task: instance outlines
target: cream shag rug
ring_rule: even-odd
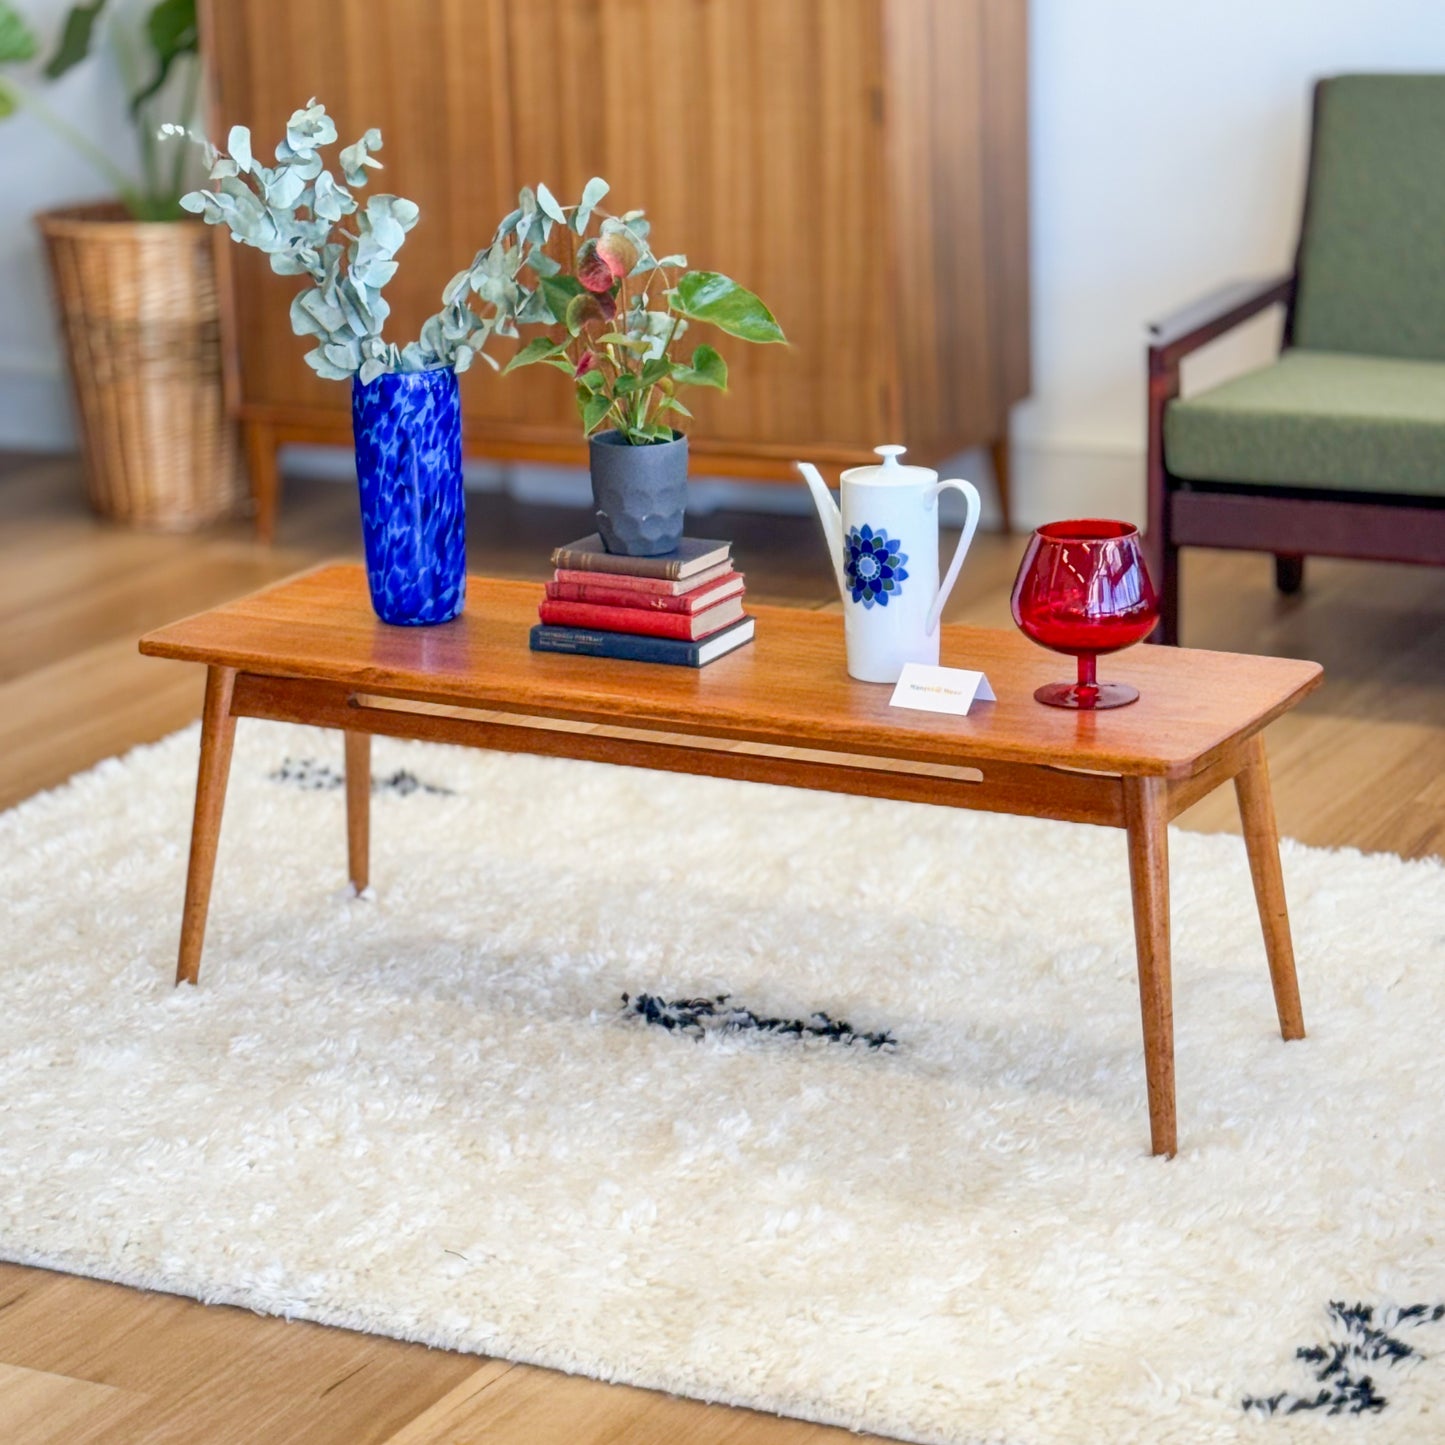
[[[1173,837],[1181,1155],[1150,1159],[1124,847],[1114,832],[378,740],[372,898],[347,896],[337,736],[245,721],[239,731],[201,988],[171,989],[197,743],[194,729],[109,763],[0,817],[0,1253],[10,1259],[948,1445],[1445,1439],[1445,973],[1445,874],[1439,865],[1287,845],[1285,864],[1310,1038],[1279,1041],[1243,852],[1235,838]]]

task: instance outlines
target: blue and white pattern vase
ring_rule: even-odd
[[[455,618],[464,608],[466,584],[465,521],[459,388],[456,373],[449,367],[411,373],[386,373],[369,383],[353,382],[352,413],[364,545],[373,610],[386,623],[408,626],[439,624]]]

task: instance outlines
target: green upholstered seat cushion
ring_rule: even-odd
[[[1408,360],[1291,349],[1275,363],[1168,406],[1164,418],[1165,459],[1170,473],[1182,478],[1266,485],[1272,484],[1417,495],[1445,496],[1445,361]]]
[[[1319,350],[1445,360],[1445,75],[1357,75],[1333,78],[1321,84],[1313,142],[1307,213],[1301,243],[1293,345]]]

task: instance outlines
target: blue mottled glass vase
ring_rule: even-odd
[[[385,622],[397,625],[426,625],[447,622],[463,611],[466,582],[465,529],[460,400],[456,373],[448,367],[413,373],[387,373],[364,385],[353,381],[352,413],[363,535],[371,596],[375,612]]]

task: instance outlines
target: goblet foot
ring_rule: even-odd
[[[1035,700],[1045,705],[1078,710],[1098,710],[1121,707],[1137,701],[1140,695],[1137,689],[1127,684],[1110,682],[1100,683],[1060,683],[1042,686],[1034,692]]]

